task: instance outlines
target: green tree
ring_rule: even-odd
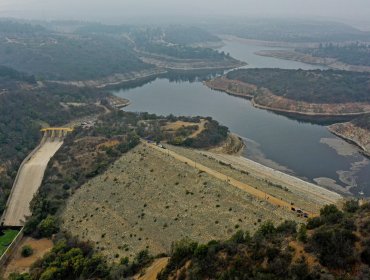
[[[54,216],[48,215],[46,218],[41,221],[37,227],[40,236],[43,237],[49,237],[53,234],[58,232],[59,229],[58,222],[57,218]]]

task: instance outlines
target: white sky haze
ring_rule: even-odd
[[[102,0],[0,0],[0,16],[32,18],[33,19],[66,19],[97,20],[122,19],[138,17],[187,16],[217,16],[221,15],[230,16],[257,16],[280,17],[309,17],[333,19],[342,19],[348,21],[367,21],[370,16],[370,0],[251,0]]]

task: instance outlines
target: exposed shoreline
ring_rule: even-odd
[[[297,120],[317,122],[324,124],[330,123],[331,125],[327,126],[327,129],[333,134],[343,139],[348,142],[357,146],[362,154],[367,157],[370,157],[370,147],[369,149],[370,144],[365,144],[362,142],[370,143],[370,140],[366,140],[366,138],[370,133],[360,128],[351,125],[351,134],[340,132],[345,130],[344,125],[348,126],[352,124],[347,121],[350,121],[357,117],[363,116],[369,114],[369,111],[341,113],[326,113],[302,112],[272,107],[260,104],[256,100],[256,95],[252,93],[256,92],[256,88],[251,85],[241,82],[230,80],[224,77],[220,77],[209,81],[204,82],[204,85],[210,88],[210,89],[223,92],[233,96],[245,98],[251,101],[252,106],[273,112],[293,118]],[[270,102],[274,101],[274,98],[267,98]],[[340,106],[344,106],[347,104],[343,104]],[[343,124],[340,122],[347,122]]]
[[[190,71],[211,70],[234,69],[243,66],[247,65],[247,63],[237,60],[233,58],[229,58],[221,60],[199,59],[182,59],[156,54],[150,53],[140,52],[140,59],[144,62],[148,64],[155,65],[157,68],[162,69],[178,71]]]
[[[154,68],[150,69],[136,72],[131,72],[123,74],[115,74],[101,79],[93,80],[71,81],[49,81],[47,82],[65,85],[69,85],[79,87],[81,88],[86,87],[90,87],[100,89],[102,89],[122,85],[128,83],[140,81],[148,78],[157,77],[163,74],[167,74],[168,72],[167,70],[158,68]]]
[[[328,126],[327,128],[330,132],[344,140],[349,143],[354,145],[360,149],[360,151],[365,157],[370,158],[370,144],[368,143],[362,143],[362,142],[359,138],[358,140],[358,135],[351,135],[351,136],[345,133],[340,131],[342,126],[344,130],[345,129],[347,129],[343,126],[353,126],[356,130],[357,131],[361,130],[361,128],[357,128],[351,124],[349,123],[342,123],[340,124],[336,124]],[[368,132],[368,135],[370,135],[370,132]]]
[[[320,112],[320,113],[309,111],[299,111],[273,107],[258,103],[257,97],[260,97],[256,94],[257,92],[257,86],[241,82],[234,80],[230,80],[225,77],[220,77],[215,79],[204,82],[204,84],[211,89],[219,91],[224,92],[230,95],[246,98],[251,100],[251,103],[254,107],[271,111],[294,117],[295,116],[299,116],[311,118],[331,118],[334,120],[341,118],[352,119],[359,116],[365,115],[370,113],[370,109],[368,111],[352,112],[341,113],[329,112]],[[320,107],[327,106],[328,104],[313,104],[291,100],[285,99],[286,101],[292,103],[292,105],[297,104],[296,108],[297,107],[302,107],[302,105],[306,105],[306,107],[312,110],[313,105],[315,105],[319,108]],[[268,96],[270,101],[274,98],[284,102],[284,98],[275,95],[268,90],[264,90]],[[370,107],[366,104],[360,104],[350,103],[360,107],[362,105],[366,108],[366,106]],[[342,108],[347,104],[339,104],[335,106]],[[334,106],[335,105],[329,104],[330,105]]]
[[[226,154],[231,155],[241,155],[245,147],[245,143],[244,142],[240,136],[234,133],[230,132],[226,140],[220,145],[219,146],[208,149],[209,152]]]
[[[307,54],[302,53],[292,50],[293,51],[283,50],[265,50],[254,53],[260,56],[271,57],[280,59],[294,61],[315,65],[320,65],[328,67],[332,69],[349,71],[360,72],[370,72],[370,67],[366,66],[356,65],[352,65],[344,63],[336,59],[330,58],[321,57],[317,57]]]
[[[290,48],[305,47],[311,48],[318,47],[320,43],[310,42],[293,42],[275,41],[271,41],[252,39],[248,39],[232,35],[228,35],[223,34],[219,35],[218,35],[222,40],[227,41],[234,41],[249,45],[254,45],[270,47]]]
[[[334,190],[330,190],[326,188],[304,180],[295,176],[293,176],[283,172],[264,165],[252,160],[239,155],[216,154],[216,153],[205,151],[197,151],[200,153],[211,157],[222,162],[227,162],[225,163],[230,164],[236,168],[249,171],[251,174],[260,178],[267,179],[274,183],[280,183],[292,190],[300,193],[303,192],[307,195],[313,196],[318,195],[317,199],[326,200],[331,203],[336,203],[343,198],[341,194]]]

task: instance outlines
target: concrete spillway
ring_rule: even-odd
[[[44,138],[39,147],[32,152],[30,157],[23,162],[20,168],[10,196],[8,202],[7,207],[3,215],[2,222],[3,226],[23,226],[27,217],[31,215],[30,206],[31,201],[41,185],[46,168],[50,159],[58,150],[62,146],[63,142],[57,138],[52,141],[48,138]]]

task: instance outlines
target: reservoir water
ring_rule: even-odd
[[[125,110],[138,112],[143,111],[164,115],[172,114],[177,115],[193,115],[210,116],[229,128],[244,139],[246,146],[243,156],[263,164],[320,184],[329,188],[343,190],[352,188],[352,192],[356,195],[362,190],[368,197],[370,193],[370,161],[359,153],[356,148],[330,133],[325,126],[300,122],[263,110],[254,108],[248,100],[228,95],[224,93],[211,90],[198,81],[193,82],[185,81],[172,82],[168,79],[160,78],[139,87],[114,91],[116,95],[129,99],[131,103]],[[229,53],[234,57],[247,62],[249,67],[267,67],[293,69],[310,69],[325,68],[297,62],[287,61],[274,58],[262,57],[255,55],[256,51],[274,48],[249,45],[228,40],[222,50]]]

